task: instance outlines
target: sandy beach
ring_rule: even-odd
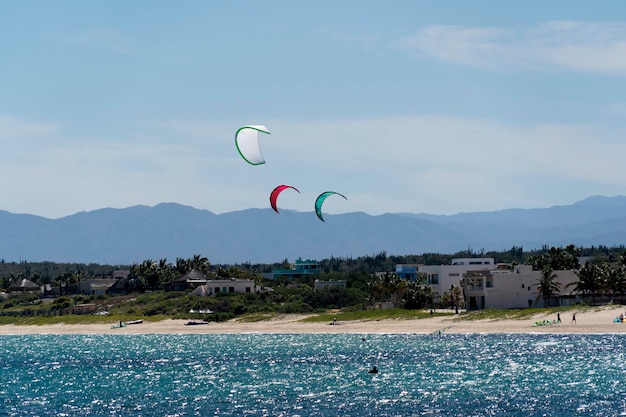
[[[477,321],[455,320],[455,316],[436,317],[421,319],[394,319],[374,321],[338,321],[336,325],[328,323],[304,323],[300,321],[304,316],[298,315],[285,315],[268,321],[248,322],[232,321],[202,325],[185,325],[189,320],[177,320],[169,319],[156,322],[146,321],[120,328],[112,328],[116,323],[70,325],[66,324],[42,325],[0,325],[0,335],[19,334],[183,334],[266,333],[357,333],[361,334],[374,333],[431,333],[450,326],[446,333],[617,333],[626,333],[626,323],[616,323],[612,321],[622,313],[626,313],[626,306],[609,306],[601,308],[576,312],[576,323],[572,323],[572,313],[562,314],[560,324],[532,327],[534,321],[556,320],[556,313],[548,315],[536,315],[532,319],[518,320],[481,320]]]

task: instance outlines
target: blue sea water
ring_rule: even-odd
[[[626,337],[622,335],[556,335],[536,334],[444,335],[439,336],[392,334],[319,334],[145,335],[30,335],[0,336],[0,345],[3,354],[0,369],[0,416],[449,416],[609,416],[626,415],[626,363],[624,356]],[[379,374],[368,374],[368,368],[378,366]]]

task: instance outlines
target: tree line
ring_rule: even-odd
[[[572,285],[574,291],[591,298],[601,295],[624,296],[626,292],[626,247],[593,246],[586,248],[569,245],[564,247],[551,247],[545,246],[538,250],[526,251],[516,246],[500,252],[469,249],[452,254],[426,253],[418,255],[389,255],[384,251],[368,256],[339,258],[335,257],[319,260],[320,279],[331,280],[346,280],[348,288],[355,294],[365,294],[368,303],[391,301],[406,308],[432,306],[432,288],[420,279],[410,282],[400,279],[394,272],[396,264],[422,264],[427,265],[450,264],[453,258],[490,257],[497,263],[505,263],[513,267],[517,264],[529,264],[542,273],[536,288],[547,304],[563,290],[555,279],[555,270],[575,270],[580,280]],[[125,284],[127,290],[133,292],[162,289],[163,285],[193,269],[198,270],[216,279],[240,278],[253,280],[259,284],[263,281],[262,273],[288,268],[291,263],[287,260],[270,264],[253,264],[249,263],[212,265],[208,258],[201,255],[195,255],[190,258],[177,258],[174,263],[163,259],[155,260],[149,259],[127,266],[88,264],[60,264],[49,262],[26,262],[12,263],[0,261],[0,287],[5,288],[24,277],[40,285],[48,284],[59,288],[61,295],[76,294],[81,281],[86,279],[110,277],[115,269],[128,269],[130,273]],[[453,287],[437,298],[440,303],[450,306],[458,306],[461,298],[459,289]],[[312,287],[313,282],[286,282],[273,281],[272,286],[283,286],[300,284]],[[590,257],[583,265],[578,264],[580,257]],[[308,277],[312,281],[316,277]]]

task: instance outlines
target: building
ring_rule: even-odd
[[[207,275],[200,271],[193,269],[188,272],[175,279],[172,280],[165,284],[165,291],[178,291],[193,290],[202,285],[207,284]]]
[[[489,271],[469,271],[464,274],[462,286],[467,310],[474,310],[490,308],[518,308],[541,307],[545,305],[542,295],[538,293],[537,285],[541,277],[542,272],[533,270],[531,265],[518,265],[512,270],[505,268],[499,268]],[[572,284],[579,280],[574,270],[558,270],[553,272],[556,276],[555,281],[560,284],[560,291],[555,298],[548,300],[551,306],[564,305],[577,302],[578,298],[572,291]]]
[[[9,286],[8,289],[10,293],[24,293],[39,294],[41,291],[41,287],[37,284],[25,278],[21,278],[21,279],[14,283]]]
[[[207,280],[205,284],[198,287],[193,291],[191,295],[204,296],[209,296],[216,295],[220,293],[256,293],[255,283],[251,280],[233,279],[225,279],[223,280]]]
[[[472,310],[490,308],[525,308],[545,305],[542,297],[537,291],[537,284],[541,277],[541,271],[534,271],[530,265],[518,265],[511,269],[505,264],[494,264],[494,258],[457,258],[452,260],[452,265],[426,265],[404,264],[396,265],[396,274],[405,279],[416,280],[419,273],[435,290],[435,294],[440,297],[452,287],[460,287],[467,309]],[[557,276],[556,281],[560,284],[561,290],[558,297],[549,300],[550,305],[562,305],[576,302],[578,298],[567,285],[578,281],[575,271],[553,271]]]
[[[491,271],[494,267],[494,258],[454,258],[451,265],[428,265],[402,264],[396,265],[396,274],[405,279],[416,281],[419,273],[424,278],[426,283],[430,285],[434,288],[437,295],[441,296],[453,286],[460,287],[463,276],[467,271]]]
[[[264,275],[265,278],[270,279],[276,279],[285,278],[291,280],[313,278],[319,275],[319,265],[317,261],[308,259],[306,261],[299,258],[295,262],[290,269],[279,269],[273,270],[271,274]]]
[[[87,295],[102,295],[106,294],[113,285],[117,282],[117,278],[97,278],[95,279],[90,279],[84,280],[79,283],[79,293]]]
[[[128,280],[130,275],[130,270],[114,270],[112,276],[110,277],[116,281],[109,287],[107,291],[108,294],[127,294],[129,289],[129,284]]]
[[[314,282],[314,291],[320,291],[327,288],[346,288],[346,280],[331,280],[329,281],[316,279]]]

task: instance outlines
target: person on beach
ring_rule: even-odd
[[[557,313],[557,323],[561,323],[560,313]]]
[[[573,313],[572,319],[572,323],[574,323],[575,325],[576,321],[576,313]]]

